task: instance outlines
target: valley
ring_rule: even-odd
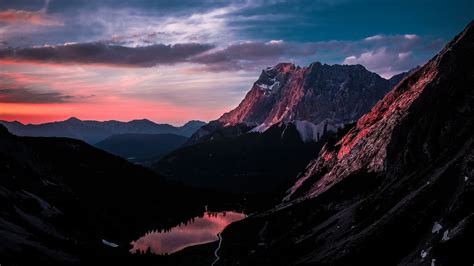
[[[0,9],[0,266],[46,265],[61,266],[79,265],[250,266],[302,266],[391,265],[454,266],[473,265],[474,219],[474,29],[472,2],[440,3],[340,1],[331,2],[279,1],[210,2],[122,1],[49,1],[7,1]],[[341,9],[360,12],[356,16]]]

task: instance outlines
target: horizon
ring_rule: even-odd
[[[80,265],[101,262],[122,265],[264,266],[309,265],[474,265],[469,243],[474,237],[474,142],[474,0],[203,0],[68,0],[0,0],[0,177],[0,199],[0,265]]]
[[[181,122],[174,122],[158,121],[145,117],[139,117],[128,119],[113,119],[115,118],[107,119],[91,119],[83,118],[75,116],[69,116],[65,115],[64,118],[59,118],[55,120],[43,120],[36,122],[24,122],[20,120],[16,119],[12,120],[2,119],[0,114],[0,121],[13,122],[18,122],[24,125],[38,125],[57,122],[64,122],[68,120],[75,119],[82,121],[90,121],[107,122],[114,121],[121,122],[125,123],[140,120],[147,120],[152,122],[156,124],[166,124],[171,125],[177,127],[184,126],[186,123],[195,121],[200,122],[208,123],[211,121],[216,120],[224,113],[221,113],[218,117],[212,118],[209,120],[192,119]],[[267,68],[273,67],[278,64],[287,63],[295,65],[296,67],[300,67],[305,68],[312,64],[317,63],[324,65],[328,65],[332,66],[336,65],[347,66],[351,66],[350,64],[329,64],[322,62],[316,61],[304,66],[297,65],[291,62],[280,62],[272,66],[268,66]],[[389,77],[384,77],[375,72],[372,72],[387,80],[396,75],[403,73],[404,72],[395,73]],[[229,110],[223,112],[225,113],[230,111],[237,107],[238,103],[234,106],[231,106]],[[367,69],[364,65],[360,64],[354,64],[353,66],[358,65],[363,67]],[[253,82],[248,85],[250,89]],[[419,67],[418,65],[413,68]],[[255,81],[256,79],[259,77],[255,77]],[[262,71],[266,69],[264,68]]]
[[[76,117],[73,116],[65,119],[49,121],[37,123],[26,123],[16,120],[8,120],[0,119],[0,121],[11,123],[19,123],[25,125],[39,125],[51,123],[64,122],[76,119],[82,122],[90,121],[99,122],[116,122],[127,123],[135,121],[142,121],[146,120],[159,125],[170,125],[176,127],[181,127],[191,122],[200,122],[207,123],[210,121],[194,120],[193,119],[180,124],[162,123],[158,121],[154,121],[150,119],[146,118],[139,118],[128,120],[119,120],[115,119],[103,120],[83,119]]]
[[[0,9],[0,65],[0,119],[35,124],[65,120],[70,117],[77,117],[83,120],[105,121],[109,120],[128,121],[145,118],[158,123],[181,125],[191,120],[213,121],[237,106],[251,87],[262,69],[284,62],[305,66],[312,62],[331,64],[361,64],[368,70],[387,78],[423,64],[433,56],[472,19],[473,2],[466,0],[433,2],[387,1],[374,3],[365,0],[315,1],[299,1],[288,3],[276,1],[235,1],[228,3],[213,1],[202,3],[191,1],[172,3],[164,1],[149,1],[112,3],[105,1],[71,1],[5,1]],[[439,14],[445,14],[450,20],[439,19]]]

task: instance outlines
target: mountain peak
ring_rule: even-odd
[[[243,124],[249,127],[254,127],[253,131],[263,132],[272,126],[281,122],[297,124],[303,139],[308,140],[318,140],[326,130],[333,131],[345,124],[356,120],[365,113],[389,90],[393,87],[393,83],[366,69],[360,65],[331,65],[315,62],[307,67],[298,67],[291,63],[280,63],[263,71],[259,77],[238,107],[220,117],[217,121],[224,127]],[[200,131],[196,136],[203,136],[216,129],[214,124],[206,129]]]
[[[129,122],[132,123],[147,124],[157,124],[152,121],[148,119],[144,118],[145,119],[136,119]]]
[[[185,128],[183,127],[196,126],[201,126],[207,123],[204,122],[199,120],[191,120],[187,122],[182,126],[181,127]]]
[[[277,72],[281,72],[285,73],[293,71],[296,67],[293,63],[283,62],[281,63],[279,63],[272,68],[273,69],[279,71]]]
[[[81,120],[75,117],[71,117],[66,120],[64,121],[67,122],[80,122]]]

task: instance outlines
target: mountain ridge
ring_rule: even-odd
[[[173,180],[177,180],[196,187],[217,186],[222,189],[236,190],[243,193],[268,191],[272,188],[280,188],[304,169],[302,165],[308,164],[310,156],[317,153],[329,136],[343,129],[366,111],[396,83],[407,74],[402,73],[389,80],[369,71],[360,65],[329,65],[316,62],[307,67],[302,68],[290,63],[280,63],[264,70],[237,108],[224,114],[217,120],[212,121],[199,129],[183,146],[165,156],[150,166],[159,174]],[[283,159],[291,156],[286,167]],[[284,109],[286,113],[281,113],[283,106],[293,106]],[[268,147],[262,146],[264,142]]]
[[[81,120],[75,117],[72,117],[63,121],[50,122],[41,124],[24,124],[17,121],[10,122],[8,121],[0,121],[0,123],[6,126],[12,134],[23,136],[63,137],[69,137],[83,140],[91,144],[94,144],[112,135],[130,133],[142,133],[151,134],[170,133],[187,137],[190,136],[205,123],[197,120],[192,120],[179,127],[177,127],[167,124],[158,124],[147,119],[138,119],[124,122],[113,120],[104,121],[86,120]]]
[[[384,79],[377,74],[369,71],[361,65],[331,65],[315,62],[306,67],[300,67],[290,63],[281,63],[263,70],[258,78],[239,105],[234,109],[222,115],[219,119],[215,120],[204,126],[191,136],[189,144],[207,140],[215,132],[227,127],[243,128],[248,127],[252,131],[262,132],[275,124],[282,122],[296,124],[302,138],[306,141],[317,141],[322,134],[323,129],[334,131],[348,123],[353,122],[370,109],[388,90],[402,79],[408,73],[401,73],[390,79]],[[238,134],[248,132],[237,130]]]
[[[458,41],[462,39],[464,42],[469,42],[469,37],[473,27],[470,25],[444,48],[441,52],[426,64],[412,73],[409,78],[405,79],[372,108],[372,110],[360,118],[355,127],[338,143],[339,150],[330,152],[326,149],[322,149],[319,159],[330,164],[334,163],[342,165],[337,169],[352,169],[349,171],[357,171],[367,166],[368,171],[379,172],[383,171],[385,167],[384,163],[386,156],[387,146],[390,140],[389,132],[393,131],[398,124],[409,114],[409,110],[416,102],[419,97],[427,90],[431,88],[430,84],[441,77],[438,77],[440,67],[447,67],[445,61],[449,61],[450,52],[457,47]],[[348,170],[341,170],[338,172],[328,173],[327,182],[331,179],[340,179],[348,175]],[[356,158],[351,158],[351,150],[364,157]],[[319,166],[320,162],[314,162],[314,164],[308,167],[324,168],[326,166]],[[371,138],[371,131],[376,132],[377,135]],[[320,194],[320,190],[316,189],[312,194]],[[308,175],[313,175],[315,170],[310,170]],[[321,182],[315,186],[326,187]],[[361,146],[366,149],[361,151],[357,146]],[[378,135],[387,136],[382,140]],[[466,55],[470,55],[468,50],[465,51]],[[370,140],[371,146],[366,142]],[[295,190],[294,186],[291,190]]]

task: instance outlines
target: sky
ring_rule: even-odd
[[[40,123],[67,119],[73,116],[82,119],[126,121],[145,118],[158,122],[180,125],[190,120],[213,120],[238,105],[264,68],[283,62],[291,62],[304,67],[315,61],[330,64],[360,64],[386,78],[423,64],[433,56],[474,18],[474,1],[470,0],[389,0],[213,1],[183,0],[179,1],[143,0],[128,1],[96,0],[0,0],[0,120],[19,121],[25,123]]]

